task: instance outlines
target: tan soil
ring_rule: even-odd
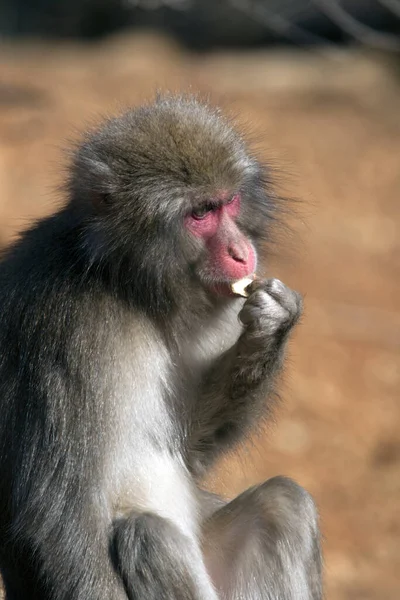
[[[169,42],[149,35],[116,38],[99,46],[47,45],[2,46],[0,50],[0,244],[5,245],[28,221],[53,210],[66,159],[60,149],[86,125],[127,105],[135,105],[153,95],[155,89],[198,90],[237,114],[251,127],[261,155],[274,161],[285,172],[285,192],[305,201],[296,220],[297,235],[281,258],[272,260],[267,271],[305,294],[305,316],[292,341],[283,394],[284,400],[275,424],[237,459],[228,459],[214,477],[213,486],[230,494],[280,472],[293,477],[312,492],[320,508],[325,544],[327,596],[330,600],[397,600],[400,596],[400,367],[400,270],[400,145],[399,90],[394,70],[385,57],[351,54],[322,55],[258,52],[242,54],[224,53],[196,57],[186,54]]]

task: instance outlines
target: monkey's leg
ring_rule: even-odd
[[[113,543],[113,553],[115,565],[122,578],[129,600],[217,600],[217,596],[205,567],[202,554],[198,543],[182,533],[171,521],[151,513],[131,513],[128,517],[122,518],[115,523]]]
[[[222,600],[322,600],[321,554],[317,512],[311,496],[293,481],[282,477],[275,477],[261,485],[251,488],[217,511],[204,524],[203,532],[204,540],[203,548],[207,567]]]
[[[203,378],[201,393],[195,407],[195,413],[192,420],[194,424],[191,439],[191,454],[189,458],[190,467],[195,474],[199,474],[211,464],[222,448],[236,443],[250,427],[261,420],[269,410],[268,398],[273,394],[275,379],[283,363],[286,344],[290,332],[300,317],[302,309],[302,297],[275,278],[266,281],[256,280],[250,287],[250,294],[238,316],[243,324],[243,332],[234,346],[216,360]]]

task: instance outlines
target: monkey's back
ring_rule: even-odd
[[[76,249],[80,243],[80,233],[68,214],[61,212],[42,221],[24,234],[5,254],[0,263],[0,444],[0,518],[4,519],[11,508],[9,499],[14,498],[12,512],[18,515],[19,501],[26,508],[30,497],[39,514],[46,509],[46,488],[51,485],[59,488],[59,497],[64,503],[68,495],[66,486],[79,486],[77,473],[91,470],[93,474],[99,464],[87,450],[87,444],[101,444],[102,396],[98,393],[102,359],[107,353],[108,330],[115,324],[105,320],[102,327],[95,326],[102,312],[110,313],[105,307],[110,300],[85,270],[84,265],[78,261]]]

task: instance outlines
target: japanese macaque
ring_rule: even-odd
[[[66,204],[55,214],[38,222],[7,250],[0,265],[0,561],[8,600],[321,600],[321,562],[317,513],[311,496],[292,480],[278,476],[226,502],[202,490],[199,483],[220,455],[233,447],[271,412],[277,375],[282,367],[287,339],[302,310],[301,296],[276,279],[262,279],[257,262],[275,217],[276,204],[263,168],[248,151],[241,137],[218,111],[191,98],[167,96],[111,120],[83,140],[72,161]],[[234,284],[248,278],[238,290]]]

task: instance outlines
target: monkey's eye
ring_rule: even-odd
[[[207,214],[213,210],[214,206],[210,204],[206,204],[202,206],[194,210],[193,210],[191,214],[193,218],[197,220],[201,220],[205,218]]]

